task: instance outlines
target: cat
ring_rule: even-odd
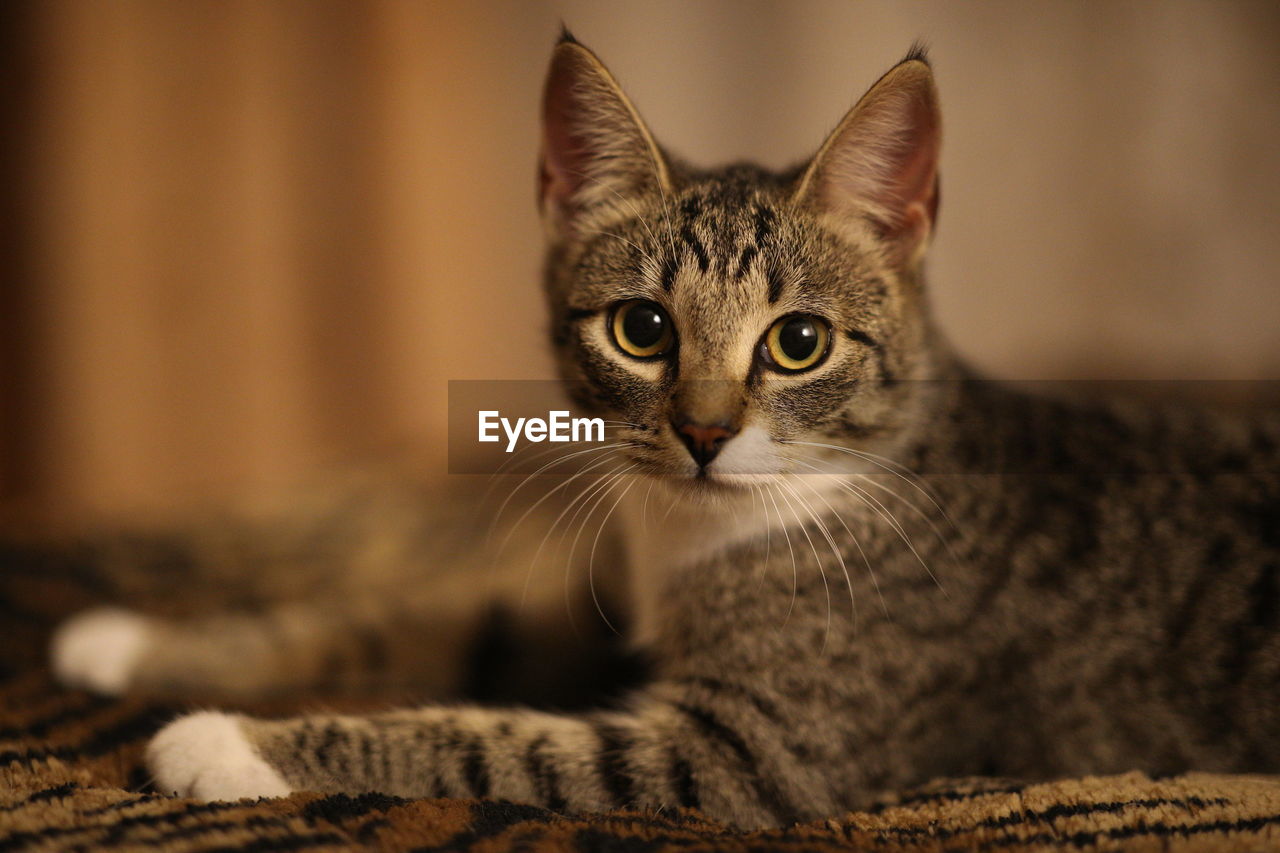
[[[941,121],[933,68],[916,47],[868,90],[807,163],[779,174],[747,163],[702,171],[660,148],[608,69],[567,31],[554,48],[544,94],[539,199],[549,243],[545,283],[556,363],[580,410],[608,419],[614,468],[587,481],[615,507],[618,536],[592,555],[593,596],[625,603],[628,644],[642,655],[646,678],[610,705],[568,704],[558,711],[490,704],[434,704],[366,715],[321,714],[278,720],[205,710],[176,719],[150,741],[146,758],[159,791],[209,800],[282,795],[301,790],[499,798],[567,812],[688,807],[738,828],[771,827],[832,816],[931,777],[980,774],[1033,778],[1131,770],[1280,771],[1280,420],[1274,412],[1245,414],[1081,398],[981,380],[952,353],[928,314],[923,260],[938,218]],[[403,519],[413,544],[382,558],[423,572],[421,583],[338,587],[329,598],[183,622],[122,610],[94,610],[66,622],[53,641],[53,666],[66,683],[108,692],[210,689],[245,695],[400,669],[443,698],[459,695],[477,626],[508,620],[507,650],[536,649],[548,676],[572,687],[588,676],[570,657],[563,607],[511,607],[520,583],[485,596],[470,505],[432,528],[412,514],[419,496],[366,510]]]

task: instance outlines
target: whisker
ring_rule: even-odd
[[[616,471],[621,470],[623,465],[610,471],[601,473],[589,484],[584,487],[561,511],[548,528],[532,557],[521,596],[521,607],[523,607],[526,600],[534,568],[549,539],[566,515],[589,493],[604,480]],[[563,534],[560,541],[563,542]]]
[[[545,464],[527,476],[509,493],[500,506],[491,524],[485,541],[488,541],[510,502],[521,489],[531,480],[539,474],[548,469],[571,459],[588,453],[613,449],[624,446],[627,442],[616,442],[609,444],[595,446],[567,453]]]
[[[593,542],[588,561],[588,570],[589,590],[597,611],[608,628],[616,635],[621,636],[620,632],[612,624],[605,613],[601,605],[594,586],[594,559],[600,538],[612,514],[636,482],[633,478],[621,492],[601,521]],[[624,476],[638,466],[633,465],[623,472]]]
[[[619,478],[623,476],[629,469],[629,465],[613,473],[609,474],[603,486],[597,490],[597,494],[581,505],[579,511],[590,501],[594,501],[584,516],[573,539],[566,559],[564,589],[565,604],[570,616],[571,625],[576,635],[580,636],[573,616],[570,595],[573,561],[578,542],[589,520],[615,486]],[[569,525],[578,517],[576,511]]]
[[[793,578],[791,598],[786,616],[781,627],[785,628],[788,623],[793,611],[798,591],[798,572],[793,544],[790,537],[788,528],[783,519],[775,497],[776,484],[765,484],[769,490],[769,497],[785,537],[790,555]]]
[[[639,244],[621,235],[614,232],[602,229],[582,229],[582,233],[587,234],[592,234],[614,238],[628,244],[634,248],[647,260],[656,267],[660,266],[654,256],[648,252]],[[643,222],[643,218],[636,215],[638,219]]]
[[[922,477],[894,460],[862,450],[830,444],[786,439],[780,439],[779,443],[823,448],[847,454],[872,463],[905,481],[924,496],[953,528],[959,530],[932,493],[922,483]]]
[[[607,454],[566,478],[565,480],[551,488],[540,498],[525,510],[518,520],[512,525],[498,550],[499,555],[503,553],[512,536],[530,515],[537,510],[539,506],[559,491],[566,488],[575,480],[592,470],[612,460],[616,454]]]
[[[857,537],[853,532],[841,513],[837,512],[821,491],[801,478],[801,481],[824,503],[845,529],[854,545],[857,549],[867,570],[884,613],[887,619],[891,619],[890,614],[875,573],[868,556]],[[795,460],[821,474],[822,470],[802,460]],[[846,572],[846,580],[848,576]]]
[[[764,563],[767,565],[771,557],[771,553],[772,525],[769,521],[767,508],[764,502],[763,488],[759,487],[754,484],[750,484],[754,494],[758,492],[762,511],[765,517],[766,547],[766,553]]]
[[[487,502],[501,480],[497,479],[502,475],[513,474],[518,472],[504,470],[517,462],[521,464],[543,458],[549,455],[572,449],[553,445],[542,447],[532,443],[528,443],[518,448],[500,465],[488,476],[488,484],[482,498],[482,502]],[[536,448],[537,452],[524,458],[520,458]],[[575,446],[583,442],[574,442]]]
[[[579,170],[568,170],[578,176],[586,179],[593,184],[608,190],[620,201],[628,206],[636,220],[638,220],[655,243],[659,242],[649,225],[646,217],[641,215],[633,200],[625,197],[607,183],[586,173]],[[657,262],[640,247],[636,246],[646,258],[657,267]],[[665,194],[662,194],[664,211],[666,205]],[[655,162],[655,175],[659,171]],[[672,249],[674,254],[674,242],[672,242]]]
[[[838,479],[837,485],[859,498],[862,502],[890,526],[915,557],[930,578],[944,595],[949,597],[948,593],[927,563],[920,554],[904,528],[892,513],[876,498],[864,489],[844,479]],[[802,462],[797,459],[792,461]]]
[[[800,521],[798,514],[784,492],[783,497],[795,517],[797,522],[810,545],[823,583],[827,610],[823,641],[819,654],[820,657],[824,655],[829,639],[832,620],[831,599],[829,585],[818,550],[804,523]],[[816,519],[805,501],[784,480],[779,482],[780,486],[790,492],[816,522]]]
[[[960,561],[958,556],[955,552],[950,538],[941,531],[935,523],[932,517],[914,503],[879,481],[874,476],[865,474],[852,474],[851,476],[868,485],[873,486],[891,495],[909,509],[929,527],[930,531],[947,552],[953,566],[958,565]]]
[[[759,589],[764,574],[767,570],[769,555],[766,549],[766,554],[763,560],[758,563],[757,570],[757,589]],[[763,503],[763,498],[758,495],[758,488],[755,484],[748,482],[747,485],[751,491],[752,501],[752,514],[754,517],[756,503],[758,499]],[[769,536],[769,524],[766,516],[765,523],[766,536]]]
[[[943,594],[947,597],[947,592],[928,564],[920,554],[901,524],[892,513],[876,498],[864,489],[849,482],[844,482],[843,485],[852,492],[858,495],[884,519],[888,522]]]
[[[526,462],[534,458],[538,458],[563,449],[552,442],[545,447],[540,447],[538,443],[530,442],[522,445],[507,455],[508,458],[489,475],[490,480],[495,478],[516,462]],[[620,421],[601,420],[606,430],[611,429],[620,430],[626,427],[644,430],[642,426]],[[530,452],[535,450],[539,451],[531,457],[521,458]],[[571,441],[575,445],[587,443],[582,441]]]
[[[673,492],[666,511],[661,519],[661,523],[664,523],[670,516],[672,512],[681,501],[682,495],[679,493]]]
[[[648,510],[649,500],[657,480],[650,479],[649,487],[646,491],[642,506],[641,516],[642,528],[646,533],[648,530]]]

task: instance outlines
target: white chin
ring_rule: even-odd
[[[713,470],[708,470],[706,481],[714,485],[727,488],[748,489],[753,486],[769,484],[775,481],[777,474],[720,472]]]
[[[770,482],[781,472],[782,462],[776,451],[776,444],[766,429],[756,426],[749,426],[727,442],[721,451],[708,468],[708,477],[721,484],[742,487]]]

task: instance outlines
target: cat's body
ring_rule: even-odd
[[[739,826],[765,826],[835,814],[880,793],[944,775],[1048,776],[1137,769],[1280,770],[1280,420],[1071,400],[971,378],[941,344],[925,313],[920,261],[936,212],[937,111],[930,70],[916,53],[884,76],[805,169],[779,176],[748,166],[699,173],[664,157],[599,62],[570,38],[558,45],[548,85],[542,196],[552,244],[547,281],[557,355],[581,407],[612,417],[613,461],[584,479],[579,501],[615,523],[619,537],[583,544],[575,577],[625,601],[633,641],[651,662],[650,681],[613,709],[563,713],[451,705],[357,717],[323,716],[271,722],[204,712],[175,722],[153,741],[148,758],[161,788],[212,798],[317,790],[378,790],[409,796],[493,796],[569,810],[691,805]],[[396,605],[340,597],[210,629],[119,614],[64,628],[54,658],[66,678],[108,689],[209,686],[245,691],[318,682],[354,636],[409,635],[428,684],[439,696],[455,696],[490,598],[472,576],[481,558],[457,551],[451,585],[397,593]],[[541,534],[506,552],[517,581],[496,587],[535,634],[565,638],[562,596],[529,600],[520,582]],[[371,668],[413,667],[386,651],[362,659]],[[111,656],[128,664],[95,681]],[[107,637],[125,652],[102,653]]]

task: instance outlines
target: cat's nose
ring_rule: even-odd
[[[700,424],[689,421],[674,421],[673,426],[677,434],[685,444],[694,460],[703,468],[710,464],[728,440],[736,434],[736,430],[723,423],[707,425]]]

